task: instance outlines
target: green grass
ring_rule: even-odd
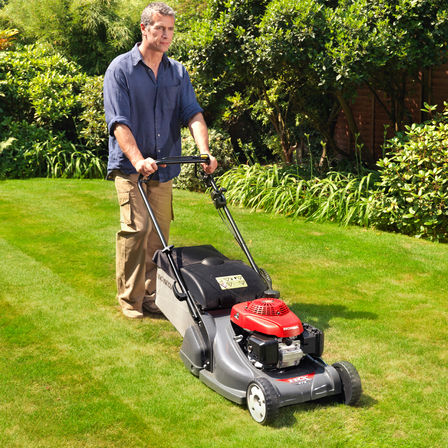
[[[283,408],[274,427],[262,427],[253,422],[247,410],[224,399],[187,372],[178,355],[181,339],[169,322],[161,319],[127,320],[119,312],[115,298],[114,269],[114,240],[119,215],[112,182],[87,181],[33,179],[25,181],[2,181],[0,185],[0,447],[298,447],[448,447],[448,281],[448,246],[360,228],[344,228],[234,209],[234,215],[259,265],[267,269],[282,297],[301,318],[325,330],[326,339],[325,360],[330,363],[347,358],[359,369],[365,391],[358,406],[348,407],[327,401]],[[229,256],[243,258],[206,196],[176,190],[172,243],[180,245],[211,243]]]

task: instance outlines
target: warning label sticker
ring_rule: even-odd
[[[216,277],[216,281],[217,281],[221,289],[222,290],[226,290],[246,287],[248,286],[243,276],[241,275],[232,275],[230,276]]]

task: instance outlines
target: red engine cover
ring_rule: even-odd
[[[243,329],[250,331],[256,331],[263,334],[281,337],[294,337],[300,335],[303,331],[303,327],[300,320],[287,306],[281,299],[262,298],[251,301],[240,303],[233,306],[231,312],[231,321]]]

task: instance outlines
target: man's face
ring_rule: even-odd
[[[155,13],[153,16],[153,24],[145,27],[142,23],[141,26],[142,34],[146,39],[148,48],[154,51],[165,53],[168,49],[172,41],[174,32],[174,26],[175,20],[173,16],[168,16]]]

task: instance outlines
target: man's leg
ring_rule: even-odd
[[[142,305],[145,292],[145,263],[147,242],[150,228],[149,217],[142,198],[137,186],[138,175],[124,175],[116,172],[115,182],[120,208],[120,218],[121,230],[117,233],[116,242],[116,263],[117,297],[124,315],[136,318],[143,317],[142,310]]]

